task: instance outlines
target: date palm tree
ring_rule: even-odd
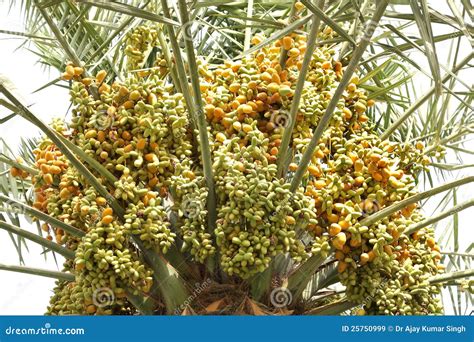
[[[9,82],[2,78],[0,103],[6,110],[1,125],[17,115],[37,126],[45,136],[25,138],[17,152],[4,139],[0,162],[1,203],[0,228],[7,231],[19,255],[20,266],[0,264],[0,269],[58,279],[47,314],[382,314],[434,314],[443,312],[437,294],[441,291],[459,315],[472,304],[472,244],[464,251],[459,251],[460,227],[458,212],[474,205],[473,199],[458,204],[456,190],[474,181],[469,164],[463,164],[474,125],[472,84],[465,75],[471,67],[473,28],[466,18],[474,13],[470,1],[447,1],[448,14],[439,12],[429,0],[245,1],[148,1],[27,0],[11,2],[23,9],[25,32],[1,31],[24,38],[44,65],[58,70],[58,76],[43,87],[55,85],[70,88],[72,108],[66,120],[46,124],[18,98]],[[45,254],[64,257],[62,271],[31,268],[22,263],[25,241],[42,245]],[[436,194],[446,194],[431,217],[421,215],[427,200]],[[451,48],[447,60],[438,57],[440,45]],[[428,79],[432,86],[419,93],[419,79]],[[39,228],[35,233],[20,226],[26,222]],[[440,185],[438,180],[460,175],[468,174]]]

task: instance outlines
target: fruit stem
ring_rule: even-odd
[[[40,276],[61,280],[70,281],[75,281],[75,276],[70,273],[47,270],[23,266],[11,265],[0,264],[0,270],[22,273]]]
[[[304,154],[292,181],[290,190],[293,192],[298,188],[310,162],[314,152],[324,131],[333,115],[337,105],[342,95],[350,81],[366,49],[370,43],[370,40],[388,4],[388,0],[382,0],[377,3],[377,6],[375,12],[367,28],[359,42],[354,52],[350,62],[346,69],[340,82],[326,110],[314,132],[311,140]],[[306,1],[302,2],[306,5]]]
[[[166,24],[166,26],[173,53],[175,58],[176,68],[179,84],[184,97],[188,108],[191,108],[193,103],[191,94],[190,93],[183,59],[174,28],[172,25]],[[162,8],[164,17],[171,19],[169,8],[166,0],[161,0]],[[195,119],[190,110],[188,112],[190,122],[193,129],[193,131],[196,127]]]
[[[250,21],[246,21],[245,35],[244,44],[244,51],[248,50],[250,48],[251,40],[252,29]],[[253,16],[253,8],[254,2],[253,0],[249,0],[247,6],[247,17],[250,18]]]
[[[453,280],[471,277],[472,276],[474,276],[474,269],[469,269],[467,270],[459,271],[455,272],[447,273],[435,276],[427,280],[432,284],[441,283],[447,282]]]
[[[84,232],[72,226],[49,215],[28,205],[14,199],[8,197],[0,193],[0,202],[9,204],[20,209],[24,211],[24,213],[28,214],[41,220],[57,228],[60,228],[71,235],[77,237],[82,237],[86,234]]]
[[[278,155],[278,176],[283,178],[284,174],[283,166],[284,168],[288,148],[290,143],[292,133],[296,122],[296,118],[299,107],[307,72],[311,61],[316,44],[316,40],[320,24],[320,19],[317,15],[312,15],[312,23],[310,32],[307,43],[307,47],[299,74],[289,114],[288,127],[285,127]],[[324,6],[325,0],[318,0],[318,7],[322,8]],[[281,50],[284,51],[283,45]]]
[[[442,255],[459,256],[463,257],[474,258],[474,254],[468,253],[448,252],[450,251],[441,251],[440,254]]]
[[[453,207],[448,210],[417,223],[409,226],[404,232],[407,235],[411,234],[417,231],[422,228],[437,222],[447,217],[457,213],[474,205],[474,199],[472,199],[467,201]]]
[[[70,259],[74,259],[75,255],[73,251],[62,246],[54,242],[48,240],[42,237],[13,225],[11,225],[4,221],[0,221],[0,228],[5,230],[13,234],[23,237],[40,245],[60,254],[66,258]]]
[[[170,66],[170,73],[173,83],[175,86],[177,90],[177,92],[183,93],[181,86],[183,86],[182,85],[179,80],[176,67],[173,63],[169,48],[161,27],[158,31],[158,39],[160,43],[161,49],[162,52],[168,66]]]
[[[217,219],[216,208],[216,199],[213,173],[212,169],[211,150],[209,143],[205,114],[203,110],[203,103],[200,88],[200,82],[198,72],[198,67],[196,61],[192,39],[189,37],[184,37],[185,44],[191,78],[192,85],[195,104],[190,106],[191,103],[187,103],[192,115],[196,120],[198,125],[205,180],[208,188],[208,201],[207,206],[209,215],[208,220],[208,231],[213,237]],[[178,1],[182,25],[190,25],[188,13],[185,0]]]
[[[92,167],[102,176],[106,179],[111,186],[114,186],[118,179],[106,168],[100,163],[96,160],[83,151],[83,150],[67,139],[59,133],[54,131],[58,137],[74,154],[78,156],[84,161]]]
[[[280,56],[279,63],[283,71],[284,68],[285,70],[285,65],[287,60],[288,54],[288,50],[285,49],[282,44],[281,48],[281,52]],[[296,7],[295,5],[297,0],[294,0],[290,10],[288,24],[292,22],[296,19]],[[314,18],[313,19],[313,23],[315,23]]]
[[[282,38],[290,32],[292,32],[298,28],[306,24],[310,20],[312,15],[310,14],[304,17],[293,22],[282,29],[275,32],[268,38],[261,42],[253,46],[249,49],[244,51],[241,55],[238,56],[234,59],[240,59],[247,55],[255,52],[259,50],[270,43]]]
[[[2,162],[18,169],[20,169],[27,172],[32,175],[36,175],[39,173],[38,170],[31,168],[23,164],[21,164],[3,156],[0,156],[0,162]]]
[[[440,186],[426,191],[421,193],[416,194],[405,199],[399,202],[393,204],[377,212],[361,221],[360,224],[363,226],[369,226],[384,218],[406,207],[407,205],[412,204],[433,196],[440,193],[451,189],[474,181],[474,176],[467,176],[449,183],[444,184]]]

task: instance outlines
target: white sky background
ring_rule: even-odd
[[[37,93],[32,92],[60,75],[55,69],[50,71],[38,63],[38,57],[26,49],[16,49],[24,40],[0,34],[0,74],[6,75],[15,85],[27,104],[32,104],[31,111],[47,123],[54,117],[64,117],[69,104],[69,97],[66,89],[55,86],[49,87]],[[54,279],[16,273],[0,271],[0,315],[29,314],[40,315],[44,313],[54,286]],[[0,126],[0,136],[8,142],[15,152],[21,137],[30,137],[39,135],[39,130],[21,117],[17,117]],[[8,13],[8,1],[0,0],[0,29],[24,32],[21,16],[17,8]],[[460,251],[464,251],[474,240],[474,234],[472,224],[474,217],[474,211],[472,207],[459,214],[460,230]],[[58,269],[52,257],[49,256],[47,262],[41,254],[42,250],[33,243],[29,243],[29,253],[24,253],[25,262],[27,266],[45,268],[53,270]],[[8,234],[0,230],[0,263],[18,265],[18,257]],[[470,184],[459,188],[458,197],[458,203],[468,200],[474,192],[474,185]],[[428,79],[423,76],[417,75],[419,87],[417,91],[417,96],[422,95],[430,86]],[[437,49],[441,61],[445,61],[450,48],[448,44],[437,44]],[[447,14],[451,13],[445,2],[437,0],[429,2],[442,13]],[[430,200],[425,209],[425,213],[428,217],[433,211],[442,195]],[[451,180],[469,174],[474,174],[474,168],[454,172]],[[464,154],[463,164],[474,164],[474,155]],[[461,50],[460,59],[470,51],[467,43]],[[470,141],[464,147],[469,150],[474,150],[474,141]],[[428,72],[429,68],[424,58],[420,56],[419,64],[425,66]],[[2,108],[0,112],[0,118],[9,113]],[[472,78],[461,77],[472,86]],[[435,35],[440,34],[440,29],[435,26]],[[444,180],[434,180],[440,185]],[[30,227],[32,231],[36,232],[36,227]],[[454,158],[449,162],[458,163]],[[62,262],[58,262],[60,270]],[[446,219],[444,223],[452,221]],[[26,224],[22,228],[29,228]]]

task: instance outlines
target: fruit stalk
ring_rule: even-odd
[[[75,281],[75,276],[70,273],[47,270],[23,266],[11,265],[0,264],[0,270],[9,271],[28,274],[46,277],[60,280],[71,281]]]
[[[306,76],[316,44],[316,40],[320,24],[320,18],[313,14],[311,29],[307,43],[307,49],[305,53],[304,58],[298,77],[298,79],[290,109],[288,125],[284,131],[278,157],[278,175],[283,177],[283,168],[285,164],[285,159],[293,130],[296,122],[296,118],[299,107]],[[318,0],[318,7],[322,8],[324,6],[325,0]],[[281,51],[285,51],[283,47]]]
[[[212,168],[212,164],[209,141],[203,103],[200,88],[200,82],[198,72],[198,68],[195,56],[193,43],[191,39],[185,37],[186,52],[188,57],[189,69],[191,73],[191,79],[195,102],[194,106],[189,106],[188,108],[197,122],[201,146],[201,153],[205,178],[208,189],[208,201],[207,205],[209,213],[208,224],[208,231],[212,233],[215,228],[217,215],[216,212],[216,199],[213,173]],[[190,25],[189,18],[185,0],[179,0],[179,9],[182,23],[185,25]]]
[[[416,203],[420,201],[440,193],[451,189],[474,181],[474,176],[468,176],[429,190],[409,197],[392,205],[381,210],[361,221],[360,224],[365,226],[369,226],[375,223],[383,218],[388,216],[406,207],[411,204]]]
[[[374,31],[380,20],[388,4],[387,0],[383,0],[378,3],[374,14],[371,20],[372,25],[369,25],[367,29],[354,52],[350,62],[346,69],[340,82],[325,112],[313,134],[310,142],[304,154],[292,181],[291,186],[291,191],[294,191],[298,188],[310,162],[314,152],[324,131],[328,125],[330,120],[333,115],[338,102],[350,81],[352,76],[359,64],[359,62],[369,44]]]
[[[20,228],[16,226],[11,225],[3,221],[0,221],[0,229],[3,229],[13,234],[23,237],[51,250],[60,254],[66,258],[70,259],[74,258],[75,254],[73,251],[55,243],[35,234]]]
[[[441,213],[431,217],[418,223],[412,225],[407,228],[404,233],[408,235],[413,233],[423,228],[439,221],[447,217],[455,214],[474,205],[474,199],[471,199],[453,207]]]

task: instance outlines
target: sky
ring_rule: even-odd
[[[16,87],[18,92],[25,103],[33,106],[29,109],[45,122],[49,122],[54,117],[64,117],[69,105],[67,89],[54,86],[35,92],[40,87],[59,76],[59,72],[55,70],[50,71],[38,63],[38,59],[36,55],[24,48],[17,49],[24,40],[8,36],[0,33],[0,74],[8,77]],[[54,286],[54,280],[47,278],[10,272],[0,271],[0,315],[14,315],[31,314],[40,315],[44,313]],[[0,125],[0,137],[4,139],[14,151],[16,149],[21,137],[38,136],[40,131],[20,117],[16,117],[6,124]],[[33,243],[28,243],[29,251],[24,254],[25,264],[29,266],[56,270],[61,268],[61,261],[59,256],[57,265],[51,256],[46,259],[41,254],[42,250]],[[18,10],[14,9],[8,14],[8,2],[0,0],[0,30],[23,31],[22,19]],[[459,214],[461,242],[460,252],[473,242],[474,232],[472,228],[472,223],[474,219],[474,210],[472,207]],[[0,263],[7,264],[18,264],[19,260],[10,238],[6,232],[0,230]],[[474,191],[474,184],[470,184],[459,189],[458,198],[459,203],[471,198]],[[435,209],[442,196],[440,195],[430,200],[425,208],[425,213],[428,217]],[[418,75],[419,81],[418,96],[430,86],[426,77]],[[453,179],[469,174],[474,174],[473,168],[453,173]],[[438,51],[441,60],[445,59],[449,49],[440,43]],[[448,13],[449,9],[440,1],[436,1],[436,5],[442,13]],[[474,164],[474,155],[466,155],[463,162],[467,164]],[[464,147],[474,151],[474,141],[471,141]],[[0,108],[0,118],[9,113]],[[425,66],[429,70],[425,60],[419,60],[420,64]],[[435,179],[436,183],[440,184],[446,180]],[[464,56],[468,48],[464,47],[462,51]],[[26,224],[23,228],[35,229]]]

